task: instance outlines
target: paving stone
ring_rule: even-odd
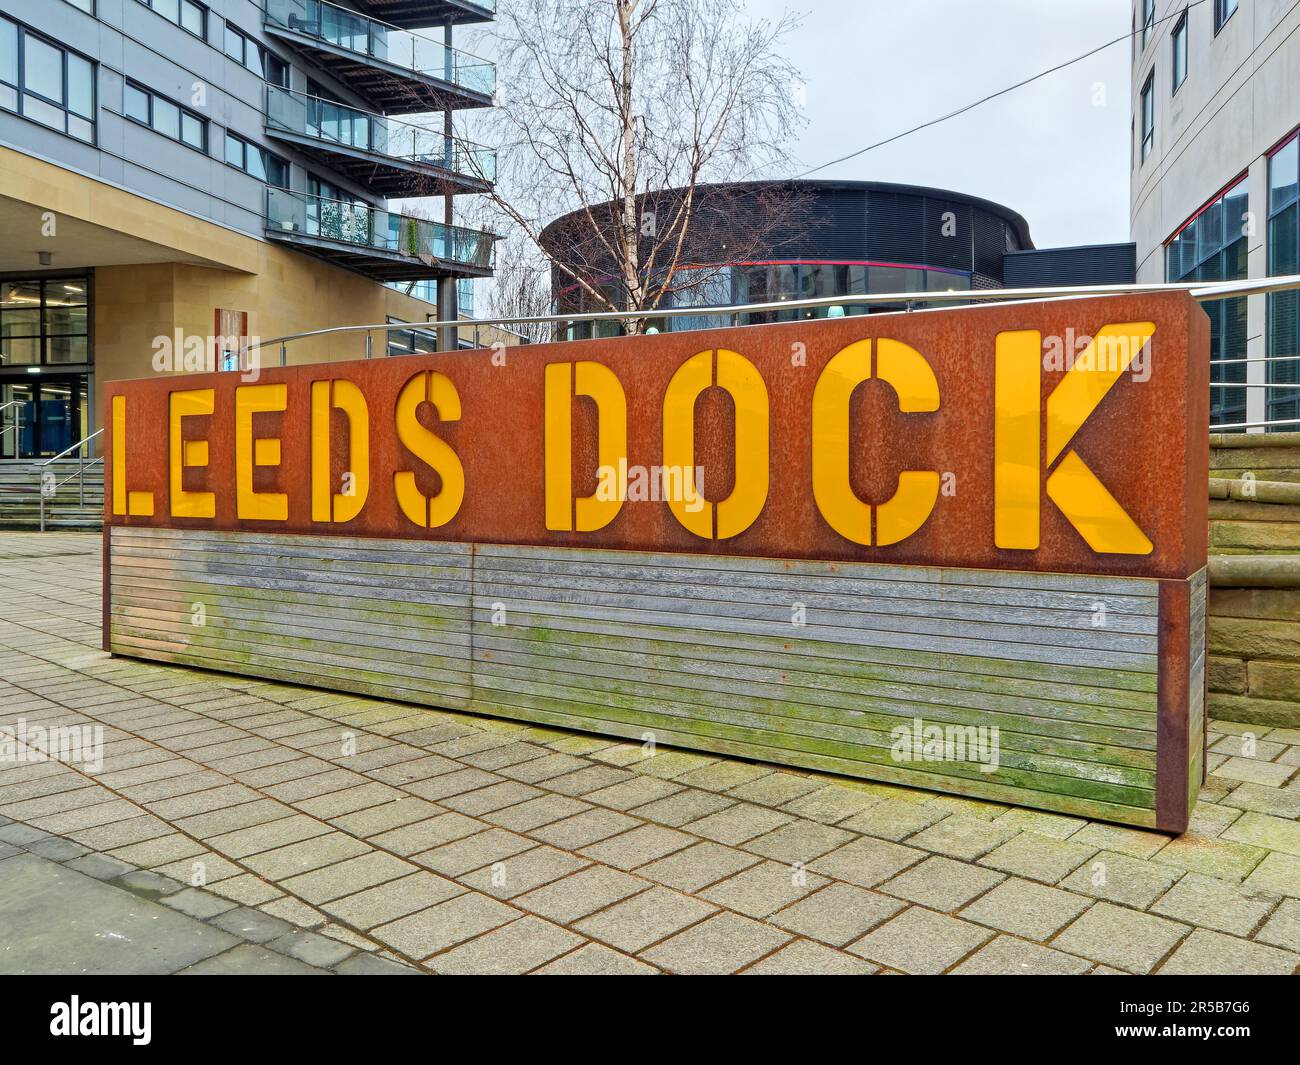
[[[493,865],[459,877],[460,881],[471,888],[502,899],[509,899],[577,871],[590,863],[585,859],[546,845],[542,845],[520,854],[500,860]]]
[[[414,871],[414,866],[396,857],[380,852],[373,851],[350,859],[284,880],[279,883],[286,891],[314,905],[349,895],[369,887],[405,876]]]
[[[234,946],[239,941],[219,929],[66,866],[32,854],[19,854],[4,861],[0,884],[0,935],[4,943],[4,971],[9,974],[112,975],[116,976],[172,973]]]
[[[720,905],[758,919],[765,918],[791,903],[803,898],[827,883],[824,878],[779,862],[765,861],[699,892],[699,896]]]
[[[864,837],[853,841],[809,863],[809,867],[819,873],[863,887],[872,887],[927,857],[926,853],[909,846]]]
[[[1222,838],[1205,838],[1188,833],[1172,840],[1152,857],[1151,861],[1223,879],[1243,880],[1268,853],[1262,847],[1229,840],[1228,836],[1235,832],[1242,819],[1264,815],[1243,814],[1241,819],[1224,833]]]
[[[214,893],[233,900],[246,906],[255,906],[281,896],[280,890],[252,874],[243,874],[236,877],[224,880],[208,885],[208,890]]]
[[[587,793],[584,797],[587,802],[624,811],[656,801],[682,790],[681,785],[650,776],[642,775]]]
[[[320,903],[322,909],[357,928],[368,929],[430,907],[465,892],[465,888],[450,880],[422,870],[417,872],[373,886],[343,897]]]
[[[777,771],[731,788],[727,794],[729,798],[757,803],[761,805],[776,807],[784,805],[823,787],[824,783],[820,780],[782,771]]]
[[[506,808],[497,810],[485,815],[484,819],[514,832],[525,833],[590,809],[590,805],[584,801],[565,796],[544,794],[540,796]]]
[[[1026,938],[1041,941],[1046,940],[1090,906],[1093,901],[1061,889],[1018,878],[1012,877],[963,909],[961,917]]]
[[[502,861],[536,845],[533,841],[522,836],[499,829],[490,829],[411,856],[412,860],[446,876],[455,877],[498,861]]]
[[[728,795],[692,788],[680,789],[673,795],[632,808],[630,812],[638,817],[673,827],[679,827],[735,805],[736,801]]]
[[[486,896],[473,892],[467,892],[429,908],[372,929],[370,934],[412,958],[424,958],[488,931],[517,918],[519,911]]]
[[[1231,780],[1239,780],[1276,787],[1280,787],[1289,781],[1295,770],[1294,766],[1261,761],[1248,758],[1232,757],[1216,767],[1212,772],[1217,776]]]
[[[1094,847],[1031,832],[1022,832],[979,859],[980,864],[1029,879],[1039,880],[1051,884],[1057,883],[1090,858],[1096,852]],[[1005,815],[993,823],[999,826],[1009,825]]]
[[[256,909],[242,906],[211,918],[209,923],[245,940],[257,943],[266,943],[295,929],[290,923]]]
[[[770,926],[733,913],[721,913],[674,936],[642,953],[644,959],[669,972],[684,974],[725,974],[734,972],[773,951],[791,939],[788,935]]]
[[[953,975],[1078,975],[1088,972],[1093,966],[1092,962],[1065,954],[1059,951],[1003,935],[996,938],[952,970]]]
[[[515,781],[505,781],[501,783],[441,800],[442,805],[470,816],[479,817],[492,812],[510,807],[542,795],[538,789]]]
[[[531,831],[533,837],[564,849],[577,849],[605,839],[639,826],[641,822],[624,814],[604,809],[592,809]]]
[[[274,950],[251,944],[244,944],[182,970],[181,975],[325,975],[327,970],[315,967]]]
[[[1060,950],[1101,962],[1132,973],[1147,973],[1179,943],[1189,930],[1188,926],[1149,914],[1138,912],[1105,902],[1099,902],[1055,938],[1051,944]]]
[[[651,887],[648,881],[609,867],[592,866],[516,897],[513,901],[516,906],[561,924],[569,924],[612,904]]]
[[[321,968],[329,968],[335,966],[356,952],[354,947],[313,932],[294,931],[272,941],[267,945],[272,948],[308,964]]]
[[[1141,861],[1121,854],[1103,851],[1093,856],[1087,863],[1061,882],[1060,886],[1074,892],[1119,903],[1141,909],[1145,909],[1172,887],[1182,874],[1180,868],[1151,861]]]
[[[1224,881],[1189,872],[1149,909],[1153,912],[1197,926],[1245,937],[1256,928],[1273,907],[1273,900],[1254,895],[1234,881]]]
[[[1300,857],[1279,853],[1268,853],[1244,881],[1242,886],[1254,892],[1283,896],[1300,897]]]
[[[194,888],[189,887],[161,899],[164,905],[198,919],[207,919],[234,908],[238,903],[224,897]]]
[[[1300,818],[1300,788],[1293,787],[1285,788],[1268,787],[1244,782],[1221,800],[1221,805],[1293,820]]]
[[[366,953],[356,953],[338,965],[334,970],[341,975],[358,975],[362,976],[383,975],[422,975],[421,970],[384,958]]]
[[[171,878],[154,872],[143,870],[133,870],[120,876],[114,882],[139,896],[151,899],[158,899],[181,890],[185,886]]]
[[[770,923],[804,936],[841,948],[905,908],[906,903],[848,884],[832,883],[821,890],[775,913],[768,919]]]
[[[635,954],[715,912],[717,908],[698,899],[660,887],[655,887],[612,905],[572,925],[576,931],[609,944],[628,953]]]
[[[268,823],[216,836],[205,841],[214,849],[232,858],[240,859],[272,849],[285,846],[322,835],[331,831],[329,826],[304,815],[296,815]]]
[[[572,773],[547,780],[545,786],[547,790],[561,794],[576,797],[631,779],[632,773],[606,766],[588,766]]]
[[[1282,903],[1256,935],[1256,941],[1295,952],[1300,952],[1300,902],[1287,898]]]
[[[948,816],[944,811],[932,808],[918,802],[893,799],[882,799],[863,812],[840,822],[838,827],[886,840],[900,841]]]
[[[1300,954],[1204,929],[1195,929],[1174,954],[1158,971],[1163,975],[1291,975],[1300,963]]]
[[[716,791],[723,791],[762,779],[772,774],[771,766],[753,764],[735,760],[715,760],[708,764],[691,770],[673,779],[680,784]]]
[[[625,870],[632,869],[684,848],[695,842],[693,838],[680,831],[656,825],[642,825],[629,831],[583,848],[579,852],[593,860]]]
[[[406,857],[438,846],[474,835],[484,830],[483,825],[474,819],[455,812],[448,812],[434,817],[377,834],[369,840],[373,845]]]
[[[660,971],[647,963],[620,953],[602,944],[590,943],[585,946],[553,961],[535,971],[534,975],[654,975]]]
[[[799,862],[806,863],[846,843],[855,838],[853,833],[814,821],[800,820],[793,821],[765,834],[744,843],[745,849],[774,860],[789,863]]]
[[[912,974],[937,974],[951,967],[993,936],[992,932],[963,920],[914,906],[846,947],[848,951],[893,969]]]
[[[909,846],[918,847],[964,861],[973,861],[1004,843],[1018,833],[1015,828],[964,813],[954,813],[943,820],[911,836],[908,841]]]
[[[1095,822],[1090,822],[1070,837],[1071,842],[1091,845],[1098,850],[1112,851],[1138,858],[1148,858],[1164,847],[1170,840],[1170,836],[1145,830]]]
[[[73,841],[56,837],[49,837],[30,844],[26,847],[30,852],[54,861],[67,861],[80,857],[89,853],[88,849],[80,844]]]
[[[548,922],[532,916],[524,916],[517,920],[432,958],[428,962],[435,972],[449,974],[469,974],[502,975],[526,973],[585,943],[582,937]]]
[[[937,856],[928,858],[893,878],[879,885],[878,891],[921,904],[936,911],[951,912],[988,890],[1005,878],[1001,873],[954,861],[946,857]]]
[[[1259,848],[1300,856],[1300,822],[1264,814],[1246,812],[1223,833],[1223,839]]]
[[[328,818],[336,827],[354,836],[372,837],[384,832],[429,819],[443,812],[442,808],[437,805],[413,796],[403,796],[397,799],[364,809]]]
[[[879,971],[879,967],[864,960],[825,946],[805,940],[796,940],[785,947],[743,970],[742,975],[871,975]]]
[[[1062,840],[1070,837],[1090,822],[1081,818],[1016,807],[994,819],[996,824]]]
[[[749,803],[737,803],[732,806],[688,823],[685,828],[696,835],[727,845],[738,845],[794,820],[790,814]]]
[[[50,833],[16,822],[0,827],[0,842],[5,842],[22,847],[26,847],[33,843],[50,837]]]
[[[639,868],[639,875],[688,893],[695,893],[744,869],[759,863],[762,859],[758,856],[709,841],[704,841]]]
[[[803,818],[819,821],[828,824],[833,824],[862,813],[880,801],[880,799],[862,791],[855,790],[836,784],[830,784],[793,800],[782,807],[785,811]]]
[[[370,852],[372,847],[343,833],[330,834],[261,853],[244,859],[243,864],[253,871],[271,880],[282,880]]]

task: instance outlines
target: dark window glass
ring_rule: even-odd
[[[1145,161],[1153,146],[1154,136],[1154,107],[1153,76],[1149,76],[1141,92],[1141,114],[1142,130],[1140,157],[1141,161]]]
[[[1185,11],[1175,25],[1172,36],[1172,65],[1173,91],[1177,91],[1187,77],[1188,49],[1188,17]]]
[[[1239,0],[1214,0],[1215,20],[1215,32],[1217,33],[1231,16],[1237,11],[1239,4]]]
[[[290,67],[285,61],[272,53],[266,53],[266,79],[273,84],[286,88],[290,88]]]

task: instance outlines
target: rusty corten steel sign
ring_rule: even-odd
[[[1204,565],[1206,549],[1207,366],[1188,352],[1206,341],[1207,319],[1184,294],[1156,294],[865,317],[513,348],[264,369],[253,383],[231,372],[109,383],[106,514],[109,524],[295,532],[1065,572],[1183,578]]]
[[[265,369],[258,374],[179,374],[107,385],[105,647],[116,652],[636,738],[652,733],[673,744],[1182,832],[1204,772],[1209,320],[1185,292],[1012,304]],[[989,725],[1006,750],[989,764],[929,755],[933,728],[943,744]]]

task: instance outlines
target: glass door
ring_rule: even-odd
[[[0,459],[31,459],[55,456],[86,437],[89,422],[88,375],[43,376],[38,380],[0,381],[0,405],[11,404],[0,411]]]

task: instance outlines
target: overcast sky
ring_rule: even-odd
[[[746,0],[754,17],[774,17],[784,10],[803,14],[802,26],[789,40],[787,50],[805,77],[807,124],[796,151],[810,168],[947,112],[1129,32],[1131,17],[1129,0],[757,0]],[[1129,46],[1126,42],[944,123],[819,173],[823,176],[932,185],[982,196],[1008,206],[1026,217],[1037,247],[1128,240]],[[1104,104],[1093,104],[1098,86],[1104,93]]]

